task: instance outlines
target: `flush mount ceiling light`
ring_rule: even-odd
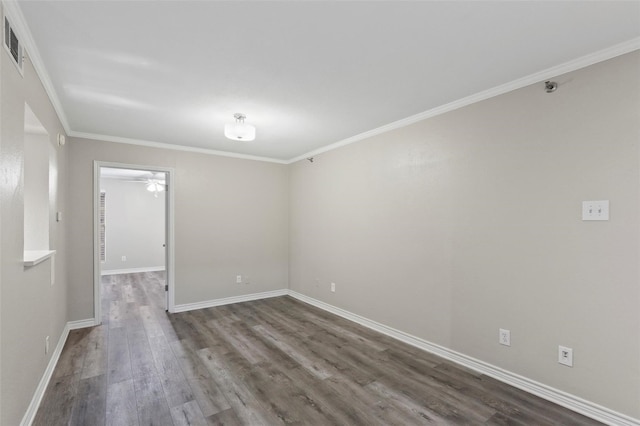
[[[225,136],[230,139],[240,141],[251,141],[255,139],[256,130],[254,126],[249,124],[245,123],[246,116],[241,113],[234,114],[235,122],[225,124]]]

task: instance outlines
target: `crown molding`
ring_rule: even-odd
[[[359,134],[308,152],[304,154],[285,160],[200,148],[196,148],[170,144],[96,134],[71,131],[68,135],[76,137],[122,143],[199,153],[283,164],[290,164],[327,152],[397,129],[488,99],[564,74],[635,51],[640,49],[640,37],[630,40],[538,72],[434,108],[423,112]]]
[[[485,100],[515,90],[570,72],[640,49],[640,36],[630,40],[509,82],[451,102],[353,136],[305,153],[287,160],[192,147],[106,135],[73,131],[70,127],[66,116],[25,19],[18,4],[18,0],[0,0],[4,8],[4,12],[9,18],[23,42],[27,55],[40,79],[67,134],[74,137],[191,152],[282,164],[290,164],[378,135]]]
[[[65,113],[53,85],[27,23],[18,4],[18,0],[1,0],[2,5],[4,10],[4,14],[8,16],[25,49],[26,53],[25,57],[31,62],[43,86],[64,129],[68,135],[71,130]]]
[[[503,94],[570,72],[640,49],[640,37],[630,40],[538,72],[460,99],[368,131],[311,151],[288,160],[287,165],[302,160],[378,135],[413,124],[420,121],[433,117]]]
[[[289,164],[286,160],[230,152],[185,146],[165,143],[134,139],[115,136],[81,132],[72,131],[68,133],[71,137],[118,143],[164,149],[197,153],[227,157],[266,162],[281,164]]]

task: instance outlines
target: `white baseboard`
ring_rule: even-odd
[[[614,411],[602,406],[503,369],[463,354],[395,329],[353,313],[291,290],[287,293],[296,299],[337,315],[416,347],[444,358],[510,385],[606,424],[614,426],[640,426],[640,420]]]
[[[302,294],[288,289],[271,291],[187,304],[175,305],[175,312],[180,312],[287,295],[309,304],[347,319],[413,346],[434,354],[483,374],[584,415],[591,418],[612,426],[640,426],[640,420],[614,411],[602,406],[487,363],[401,331]],[[66,324],[53,354],[20,425],[25,426],[30,426],[33,421],[63,348],[70,330],[97,325],[93,318],[79,321],[73,321]]]
[[[70,330],[68,322],[64,328],[43,375],[37,387],[33,397],[19,426],[30,426],[34,419],[52,375],[56,366],[65,343]]]
[[[165,271],[165,266],[155,266],[153,267],[147,267],[133,268],[123,269],[105,270],[101,270],[101,276],[107,275],[126,274],[131,273],[152,272],[161,271]]]
[[[94,319],[86,319],[88,320],[72,321],[67,323],[64,328],[43,375],[37,387],[33,397],[19,426],[30,426],[35,418],[36,414],[49,383],[68,337],[70,331],[76,329],[94,326],[95,322]]]
[[[81,320],[75,321],[71,321],[67,324],[69,328],[69,330],[81,329],[82,328],[92,327],[98,325],[93,317],[90,319]]]
[[[279,290],[236,296],[200,302],[185,304],[175,305],[173,312],[177,313],[206,308],[230,304],[256,300],[288,295],[289,291],[287,288]]]

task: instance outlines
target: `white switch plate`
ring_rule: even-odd
[[[236,278],[236,283],[242,283],[242,277],[241,275],[237,275]]]
[[[336,284],[332,282],[331,285],[331,292],[335,292]]]
[[[503,329],[499,329],[499,342],[501,345],[510,346],[510,330]]]
[[[126,256],[122,256],[121,259],[121,261],[125,262],[127,259],[127,257]]]
[[[558,351],[558,362],[561,364],[571,367],[573,366],[573,357],[572,348],[565,347],[563,346],[559,346]]]
[[[582,206],[582,220],[586,221],[590,221],[594,220],[598,221],[605,221],[609,220],[609,200],[602,200],[600,201],[583,201]]]

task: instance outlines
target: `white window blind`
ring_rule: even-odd
[[[106,250],[105,227],[105,202],[106,192],[100,192],[99,207],[99,228],[100,250],[100,261],[105,263],[106,257]]]

